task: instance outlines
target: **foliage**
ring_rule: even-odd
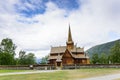
[[[18,64],[22,65],[26,65],[35,64],[35,55],[32,53],[28,53],[27,55],[25,51],[20,51],[19,53]]]
[[[95,64],[99,63],[99,57],[97,53],[94,53],[91,59],[91,61],[94,65]]]
[[[111,48],[110,55],[110,59],[112,63],[120,63],[120,41],[117,41],[115,45]]]
[[[35,64],[35,55],[32,53],[28,53],[30,54],[26,55],[26,59],[27,59],[26,63],[29,64]]]
[[[0,64],[3,65],[11,65],[15,64],[15,58],[14,60],[16,46],[15,45],[12,41],[12,39],[6,38],[5,40],[4,38],[0,44]]]
[[[26,60],[25,55],[26,52],[21,50],[19,53],[18,64],[25,64],[26,62],[25,58]]]
[[[108,56],[104,53],[102,53],[99,58],[99,63],[103,64],[107,64],[109,61],[108,60]]]
[[[44,57],[41,59],[40,65],[41,64],[47,64],[48,59],[48,55]]]
[[[32,53],[30,53],[26,55],[26,52],[24,51],[20,51],[19,54],[19,58],[15,58],[14,55],[15,57],[15,53],[16,47],[12,40],[13,39],[5,38],[7,39],[3,39],[0,44],[0,65],[12,65],[19,64],[24,65],[35,64],[35,55]]]
[[[120,41],[120,40],[116,40],[116,41],[114,41],[102,44],[101,45],[97,45],[91,48],[86,51],[89,55],[90,57],[91,58],[94,53],[98,53],[98,55],[102,55],[100,54],[105,53],[107,55],[111,54],[110,53],[111,48],[112,48],[117,41],[119,41]]]
[[[91,58],[91,62],[94,64],[99,63],[103,64],[114,63],[120,63],[120,41],[117,41],[114,45],[110,50],[110,53],[107,57],[106,53],[102,53],[98,55],[99,54],[93,54]]]
[[[13,39],[5,38],[7,39],[3,39],[1,43],[2,51],[3,52],[11,54],[14,56],[15,55],[15,51],[16,47],[12,40]]]
[[[103,53],[100,55],[99,55],[96,53],[94,53],[91,59],[91,63],[95,64],[99,64],[97,63],[102,64],[108,64],[109,62],[108,56],[104,53]]]

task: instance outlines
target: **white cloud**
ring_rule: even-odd
[[[66,43],[68,32],[68,26],[69,22],[71,24],[72,34],[73,39],[75,42],[76,43],[77,41],[77,46],[83,47],[84,45],[85,49],[86,49],[94,45],[106,42],[120,38],[120,29],[119,24],[120,26],[120,16],[118,13],[120,12],[120,8],[119,7],[120,1],[118,0],[79,0],[81,1],[80,4],[81,4],[80,9],[72,11],[69,13],[67,12],[63,9],[59,9],[54,3],[50,2],[49,1],[46,5],[46,12],[43,14],[39,14],[31,18],[29,18],[21,16],[17,13],[15,11],[13,7],[13,4],[18,3],[16,0],[4,0],[9,2],[7,3],[9,4],[5,4],[4,1],[0,1],[0,5],[5,5],[5,8],[4,6],[0,6],[0,11],[1,9],[0,16],[0,32],[1,32],[0,36],[0,40],[1,40],[6,37],[12,38],[15,43],[18,47],[17,53],[20,49],[26,50],[29,52],[34,52],[36,56],[36,57],[40,57],[44,56],[48,54],[50,50],[50,46],[53,46],[66,45]],[[116,33],[114,34],[118,37],[113,36],[115,35],[111,36],[110,37],[110,33]],[[118,9],[114,11],[115,5]],[[64,17],[67,15],[69,17]],[[7,10],[3,9],[6,8]],[[30,4],[29,7],[30,9]]]

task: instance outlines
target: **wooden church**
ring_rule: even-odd
[[[48,63],[53,65],[60,66],[68,65],[81,64],[89,64],[89,58],[85,52],[84,53],[84,48],[76,47],[78,46],[74,45],[74,43],[72,39],[71,30],[69,25],[68,38],[68,39],[66,43],[66,46],[51,47],[51,49],[48,60]]]

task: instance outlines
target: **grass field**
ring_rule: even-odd
[[[0,73],[7,73],[10,72],[8,73],[13,72],[20,72],[31,71],[29,70],[0,70]]]
[[[116,80],[120,80],[120,78],[118,79],[114,79]]]
[[[0,76],[0,80],[74,80],[78,79],[91,77],[96,76],[106,75],[109,74],[120,73],[120,69],[79,69],[77,70],[63,70],[55,72],[46,73],[32,74],[13,75],[9,76],[11,75],[7,76]],[[14,71],[12,72],[17,72],[18,70],[17,71],[11,70],[11,72]],[[4,73],[2,72],[7,72],[3,70],[4,71],[0,71],[0,72]],[[22,72],[21,69],[20,71]]]

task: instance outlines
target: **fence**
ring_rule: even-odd
[[[0,68],[0,70],[5,69],[11,70],[9,69],[16,70],[30,70],[34,69],[39,70],[54,70],[55,68],[55,66],[53,65],[8,65],[10,66],[6,65],[1,65]]]
[[[46,64],[48,65],[9,65],[11,66],[2,65],[0,66],[0,70],[6,69],[19,70],[29,70],[33,69],[38,70],[55,70],[56,68],[56,66],[54,65],[50,65]],[[120,64],[77,64],[73,65],[64,65],[63,64],[62,69],[75,69],[88,68],[120,68]]]
[[[74,69],[87,68],[120,68],[120,64],[76,64],[74,65],[63,65],[62,69]]]

